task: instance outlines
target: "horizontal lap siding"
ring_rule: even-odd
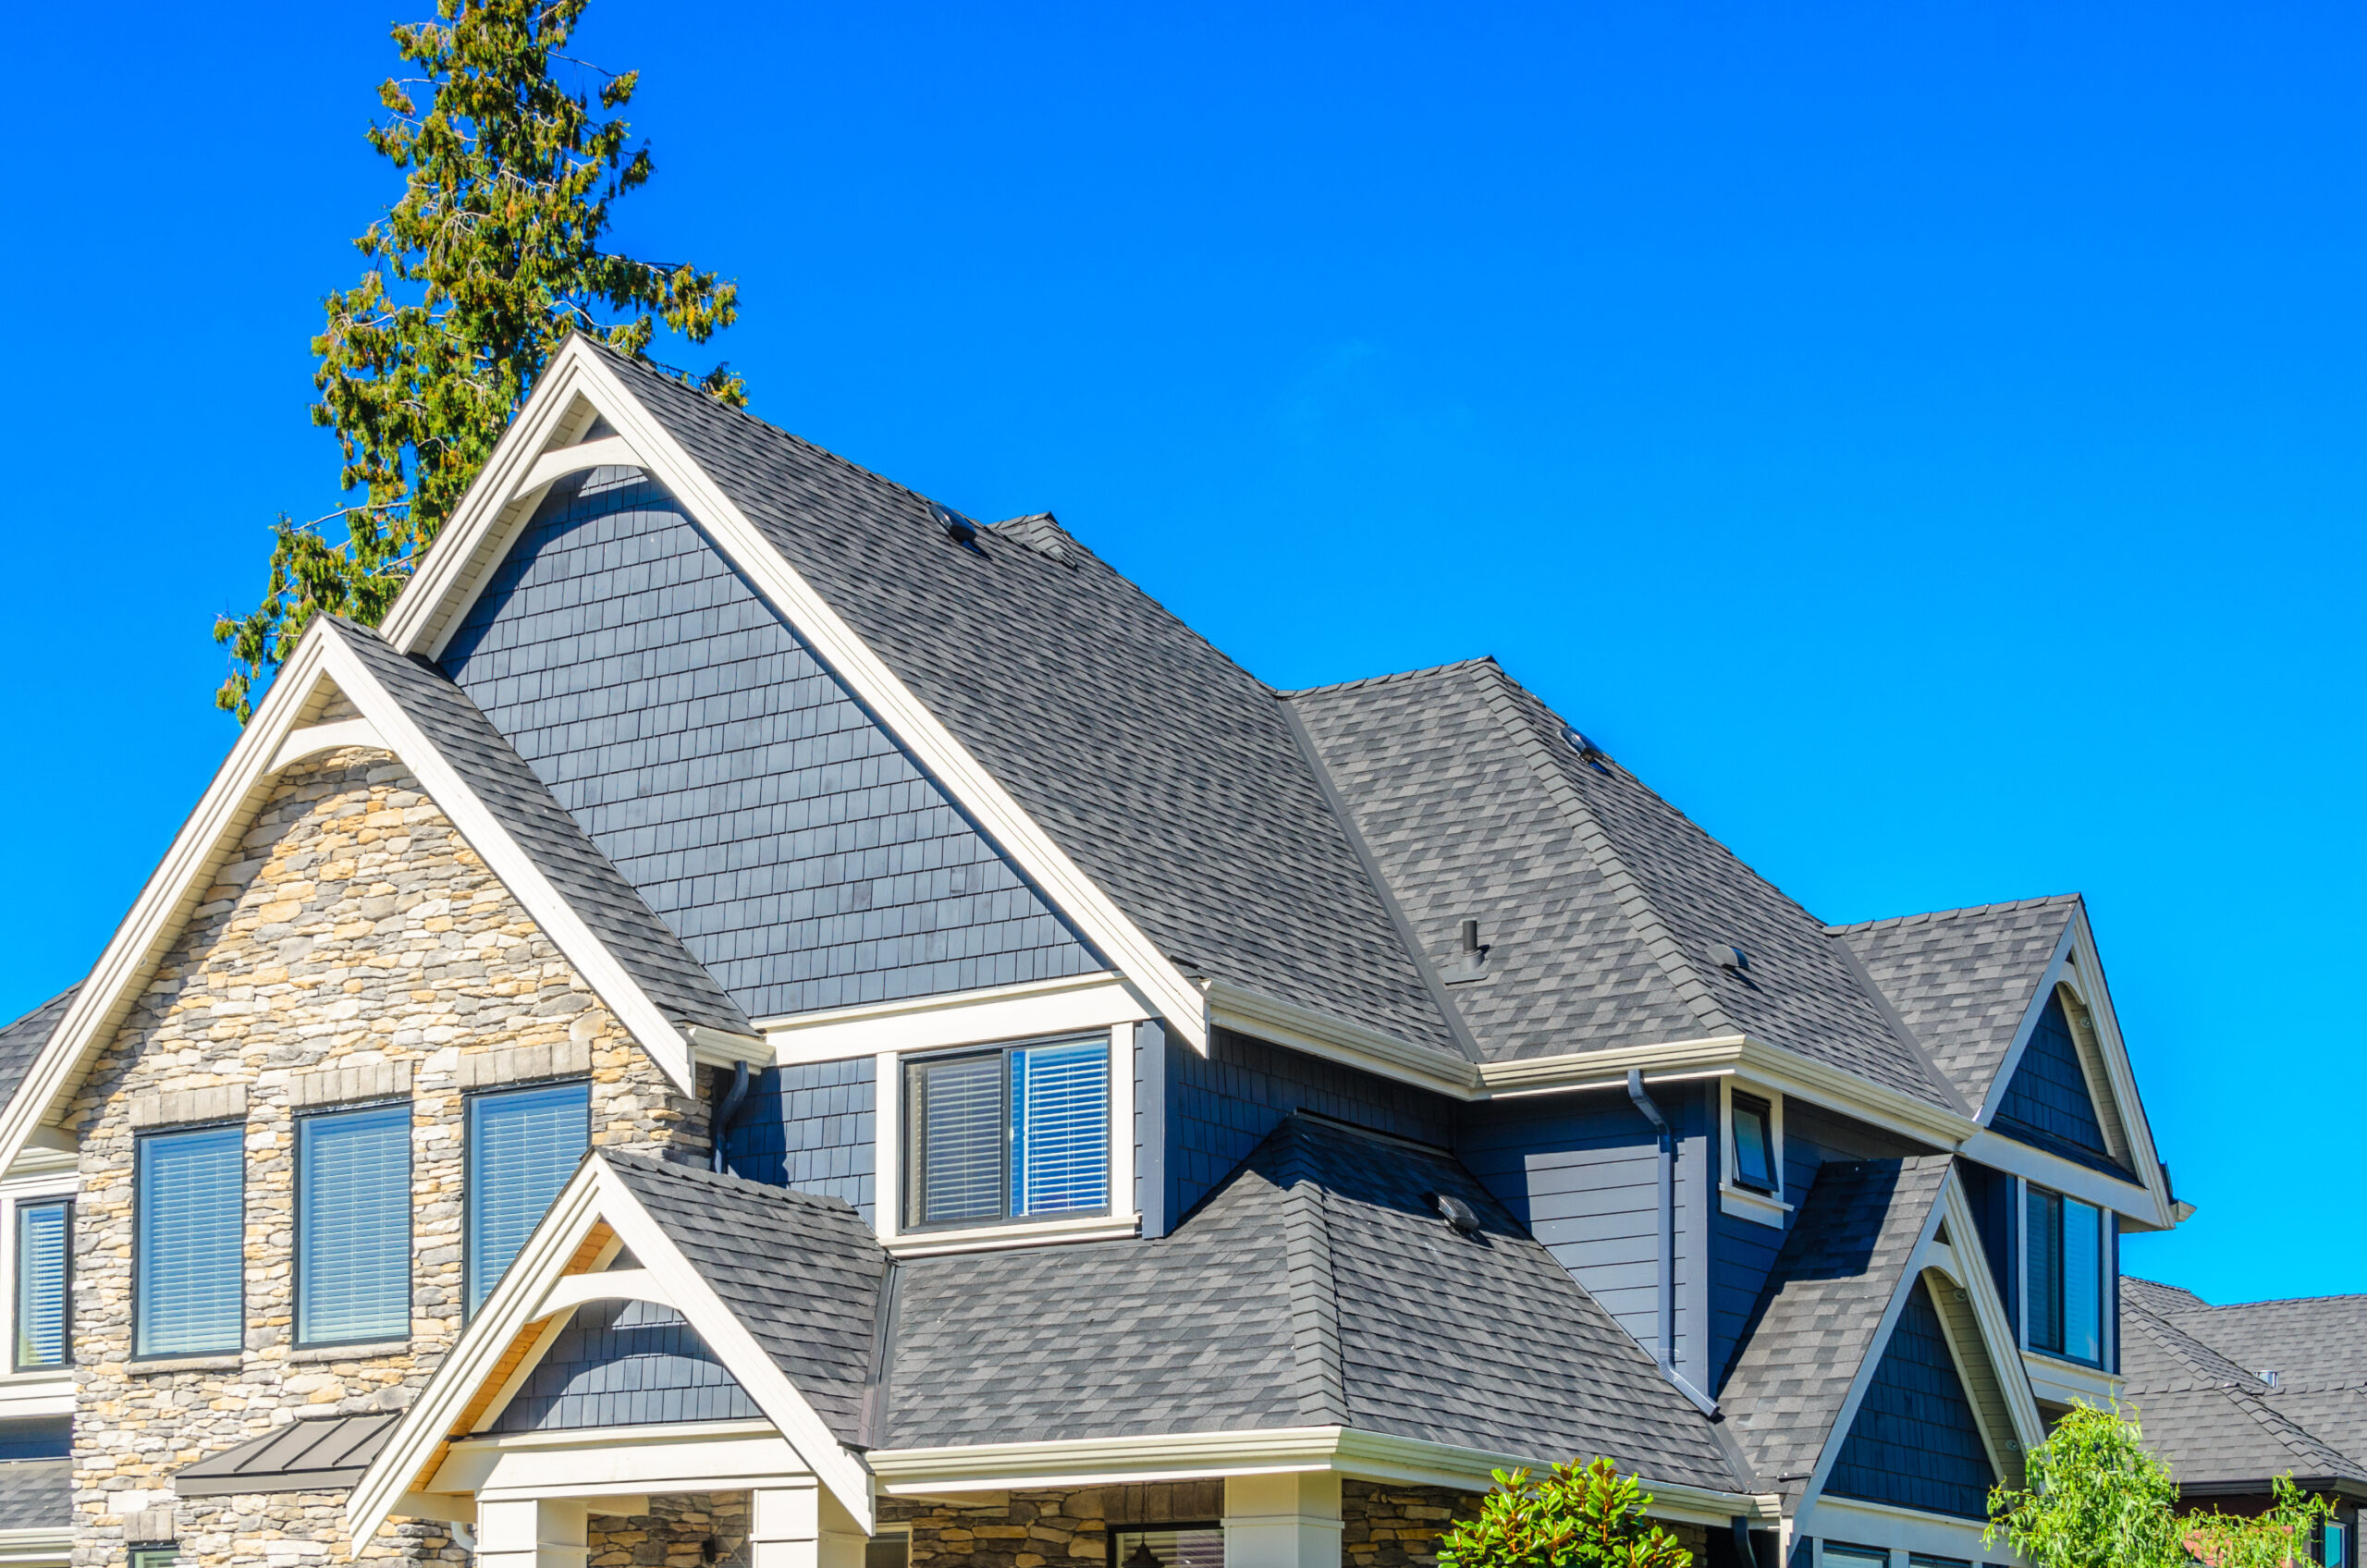
[[[1177,1043],[1170,1047],[1171,1089],[1166,1100],[1169,1216],[1181,1217],[1222,1182],[1286,1116],[1301,1109],[1368,1129],[1444,1147],[1453,1142],[1453,1105],[1442,1096],[1220,1029],[1212,1036],[1208,1057]]]
[[[877,1060],[869,1057],[765,1070],[752,1078],[750,1093],[723,1140],[727,1168],[733,1175],[843,1200],[858,1207],[867,1223],[874,1221],[877,1166]]]
[[[556,484],[459,629],[442,664],[649,905],[752,1018],[1072,975],[1104,967],[658,487],[633,470],[610,469]]]
[[[1455,1147],[1465,1163],[1621,1324],[1648,1349],[1658,1348],[1659,1148],[1650,1125],[1624,1093],[1552,1096],[1466,1107]],[[1675,1202],[1676,1334],[1679,1366],[1697,1378],[1700,1350],[1691,1337],[1698,1320],[1708,1154],[1700,1094],[1696,1085],[1672,1085],[1654,1090],[1655,1100],[1679,1129]]]

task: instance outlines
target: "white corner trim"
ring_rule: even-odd
[[[1722,1181],[1718,1188],[1722,1211],[1726,1215],[1782,1230],[1785,1225],[1794,1207],[1781,1200]]]
[[[578,336],[564,341],[421,569],[385,619],[386,635],[401,650],[433,653],[485,576],[480,557],[516,524],[523,508],[510,502],[578,398],[595,408],[638,456],[641,467],[699,522],[722,552],[831,670],[1091,943],[1136,985],[1171,1028],[1205,1052],[1207,1027],[1201,998],[1160,949],[1073,860],[772,545],[658,422],[625,388],[602,353]]]
[[[1104,1031],[1155,1016],[1145,998],[1132,985],[1105,972],[1073,979],[923,998],[768,1022],[762,1025],[775,1062],[802,1064],[971,1045],[984,1045],[1059,1035]]]
[[[537,458],[507,500],[518,501],[568,474],[605,467],[644,467],[631,444],[620,436],[609,436],[592,441],[546,449]]]
[[[534,1317],[541,1317],[595,1302],[617,1300],[643,1302],[671,1308],[677,1304],[650,1270],[641,1269],[610,1269],[594,1273],[564,1275],[554,1280],[533,1310]]]
[[[346,747],[391,751],[369,718],[355,718],[300,728],[290,733],[272,758],[268,771],[276,773],[306,757]]]
[[[897,1257],[920,1257],[1060,1243],[1078,1243],[1130,1238],[1139,1232],[1139,1214],[1123,1213],[1116,1215],[1100,1214],[1061,1220],[1036,1220],[962,1230],[905,1231],[881,1237],[881,1244]]]

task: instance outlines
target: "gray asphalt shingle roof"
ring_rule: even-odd
[[[72,1500],[72,1461],[66,1459],[0,1462],[0,1530],[71,1528],[76,1522]]]
[[[1982,1107],[2063,935],[2081,904],[2076,894],[1936,912],[1828,928],[1857,953],[1865,969],[1971,1107]]]
[[[2189,1292],[2140,1279],[2123,1278],[2124,1361],[2142,1331],[2159,1349],[2146,1374],[2175,1397],[2139,1401],[2149,1438],[2170,1456],[2181,1480],[2262,1480],[2290,1468],[2297,1476],[2314,1475],[2367,1480],[2367,1296],[2298,1298],[2214,1306]],[[2301,1456],[2276,1462],[2271,1441]],[[2311,1465],[2331,1465],[2319,1450],[2340,1457],[2342,1467],[2313,1470]],[[2276,1374],[2273,1391],[2261,1375]],[[2131,1372],[2131,1399],[2137,1400],[2138,1382]]]
[[[80,982],[0,1029],[0,1105],[5,1105],[22,1083],[32,1063],[46,1044],[81,986]]]
[[[981,532],[975,549],[950,541],[923,497],[637,363],[616,360],[619,375],[745,516],[1066,852],[1188,974],[1216,976],[1457,1055],[1453,1038],[1330,809],[1270,691],[1043,516]]]
[[[2256,1482],[2264,1492],[2271,1477],[2287,1474],[2301,1481],[2353,1483],[2353,1491],[2367,1490],[2367,1465],[2360,1458],[2361,1385],[2358,1369],[2360,1298],[2253,1304],[2252,1307],[2212,1308],[2189,1293],[2143,1280],[2125,1280],[2120,1317],[2125,1398],[2138,1411],[2148,1447],[2165,1461],[2182,1485],[2224,1487]],[[2335,1307],[2323,1339],[2328,1354],[2312,1357],[2313,1342],[2293,1337],[2312,1308]],[[2276,1309],[2244,1324],[2240,1319],[2263,1307]],[[2257,1374],[2277,1370],[2275,1390]],[[2301,1368],[2288,1376],[2280,1362]]]
[[[1773,1478],[1810,1473],[1833,1434],[1833,1429],[1940,1197],[1952,1158],[1937,1155],[1822,1165],[1760,1294],[1739,1354],[1718,1394],[1738,1440],[1767,1485],[1797,1495],[1805,1483]]]
[[[607,949],[662,1011],[678,1021],[748,1035],[754,1032],[745,1015],[551,795],[517,752],[458,687],[435,668],[399,654],[377,632],[336,616],[320,619],[371,670],[448,763],[455,769]]]
[[[1334,1425],[1547,1460],[1603,1453],[1655,1480],[1735,1491],[1748,1487],[1714,1429],[1660,1377],[1651,1360],[1452,1156],[1297,1115],[1287,1120],[1209,1199],[1165,1238],[908,1258],[896,1265],[885,1366],[876,1364],[875,1321],[888,1258],[846,1204],[632,1157],[601,1153],[843,1440],[862,1442],[863,1389],[877,1378],[875,1446],[902,1448],[1122,1437],[1135,1434]],[[1459,1236],[1437,1214],[1429,1194],[1459,1195],[1483,1219],[1480,1237]]]

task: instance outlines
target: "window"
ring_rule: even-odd
[[[177,1548],[169,1546],[133,1549],[129,1556],[129,1568],[173,1568],[178,1560]]]
[[[2030,1343],[2033,1349],[2099,1366],[2103,1360],[2103,1212],[2095,1207],[2032,1185],[2026,1195],[2027,1300]]]
[[[1891,1554],[1884,1549],[1826,1541],[1820,1548],[1820,1561],[1829,1568],[1888,1568]]]
[[[1733,1133],[1733,1179],[1735,1184],[1771,1195],[1778,1190],[1773,1163],[1771,1110],[1767,1101],[1735,1092],[1731,1096],[1731,1115]]]
[[[300,1346],[407,1338],[410,1330],[411,1180],[410,1166],[411,1108],[407,1103],[300,1118],[297,1124],[297,1341]]]
[[[1109,1047],[1105,1037],[914,1061],[907,1064],[908,1225],[945,1225],[1104,1209],[1109,1205]]]
[[[231,1126],[143,1135],[137,1143],[135,1188],[135,1356],[154,1356],[237,1352],[242,1343],[243,1203],[243,1128]]]
[[[475,1096],[469,1103],[467,1193],[468,1304],[471,1313],[480,1306],[574,1171],[589,1142],[589,1084],[577,1083]]]
[[[1916,1552],[1909,1555],[1909,1568],[1972,1568],[1971,1561]]]
[[[72,1207],[67,1199],[18,1205],[15,1257],[15,1335],[12,1366],[19,1371],[67,1366],[69,1356],[69,1245]]]
[[[2321,1562],[2324,1568],[2349,1568],[2348,1528],[2339,1521],[2329,1519],[2323,1524]]]
[[[1156,1528],[1112,1530],[1110,1568],[1224,1568],[1224,1533],[1220,1524],[1171,1525]]]

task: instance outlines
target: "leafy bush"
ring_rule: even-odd
[[[1554,1465],[1541,1480],[1526,1469],[1493,1472],[1496,1486],[1485,1498],[1478,1520],[1457,1523],[1442,1540],[1439,1559],[1441,1568],[1690,1568],[1691,1555],[1674,1537],[1641,1517],[1652,1501],[1634,1476],[1621,1477],[1611,1461],[1600,1457],[1581,1470],[1573,1464]]]

